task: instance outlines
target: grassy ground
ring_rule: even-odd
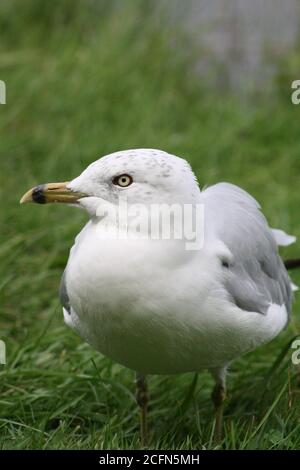
[[[299,108],[290,104],[288,75],[282,79],[280,88],[271,94],[264,90],[246,101],[206,89],[200,79],[193,74],[193,65],[197,52],[170,27],[164,29],[149,9],[150,2],[133,2],[126,10],[111,12],[110,2],[86,2],[52,1],[2,1],[0,9],[0,78],[7,83],[7,104],[0,107],[1,208],[0,219],[0,338],[7,342],[7,366],[0,366],[0,449],[60,448],[81,449],[138,448],[138,415],[134,398],[133,373],[99,355],[64,326],[57,296],[58,284],[75,235],[86,221],[84,213],[65,207],[19,206],[19,198],[26,189],[39,182],[71,179],[97,157],[121,149],[140,147],[161,148],[186,157],[191,163],[202,185],[224,180],[239,184],[254,195],[261,203],[270,223],[300,236],[299,208],[300,204],[299,180],[300,170]],[[229,373],[229,398],[226,409],[224,448],[300,449],[299,397],[300,370],[291,363],[291,349],[286,346],[300,328],[300,302],[295,302],[293,319],[288,329],[270,344],[236,362]],[[197,385],[193,391],[194,375],[150,378],[151,401],[150,424],[153,431],[152,448],[212,448],[212,407],[210,403],[211,379],[204,373],[199,375]],[[291,257],[300,253],[299,244],[284,252]],[[294,281],[300,283],[300,275],[294,275]]]

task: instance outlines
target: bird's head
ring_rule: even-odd
[[[113,204],[117,204],[120,198],[125,196],[128,204],[153,204],[194,203],[199,193],[199,189],[194,175],[188,163],[183,159],[159,150],[149,149],[137,149],[117,152],[101,158],[90,165],[76,178],[69,182],[41,184],[27,191],[21,199],[20,203],[33,202],[41,204],[57,202],[74,205],[84,208],[92,216],[96,215],[98,207],[103,201]]]

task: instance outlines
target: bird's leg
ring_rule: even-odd
[[[212,393],[212,399],[215,409],[215,421],[214,440],[217,445],[222,440],[223,430],[223,418],[224,402],[226,398],[226,390],[221,383],[216,383]]]
[[[148,392],[146,378],[144,375],[137,373],[136,378],[136,397],[137,403],[140,408],[140,436],[142,448],[147,445],[148,437],[147,418],[148,396]]]
[[[212,369],[211,372],[216,382],[212,394],[212,399],[215,409],[215,423],[214,436],[214,440],[217,445],[222,440],[223,430],[223,416],[224,404],[226,397],[226,368],[221,369]]]

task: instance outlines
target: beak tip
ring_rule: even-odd
[[[20,204],[21,205],[22,205],[31,201],[32,201],[32,199],[27,193],[23,195],[19,202]]]

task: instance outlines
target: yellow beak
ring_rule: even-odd
[[[54,183],[42,184],[31,189],[26,192],[22,197],[19,204],[23,204],[29,202],[33,202],[41,204],[52,203],[58,202],[61,203],[76,203],[80,198],[88,196],[87,194],[79,192],[72,191],[71,189],[67,188],[68,182],[64,182],[60,183]]]

